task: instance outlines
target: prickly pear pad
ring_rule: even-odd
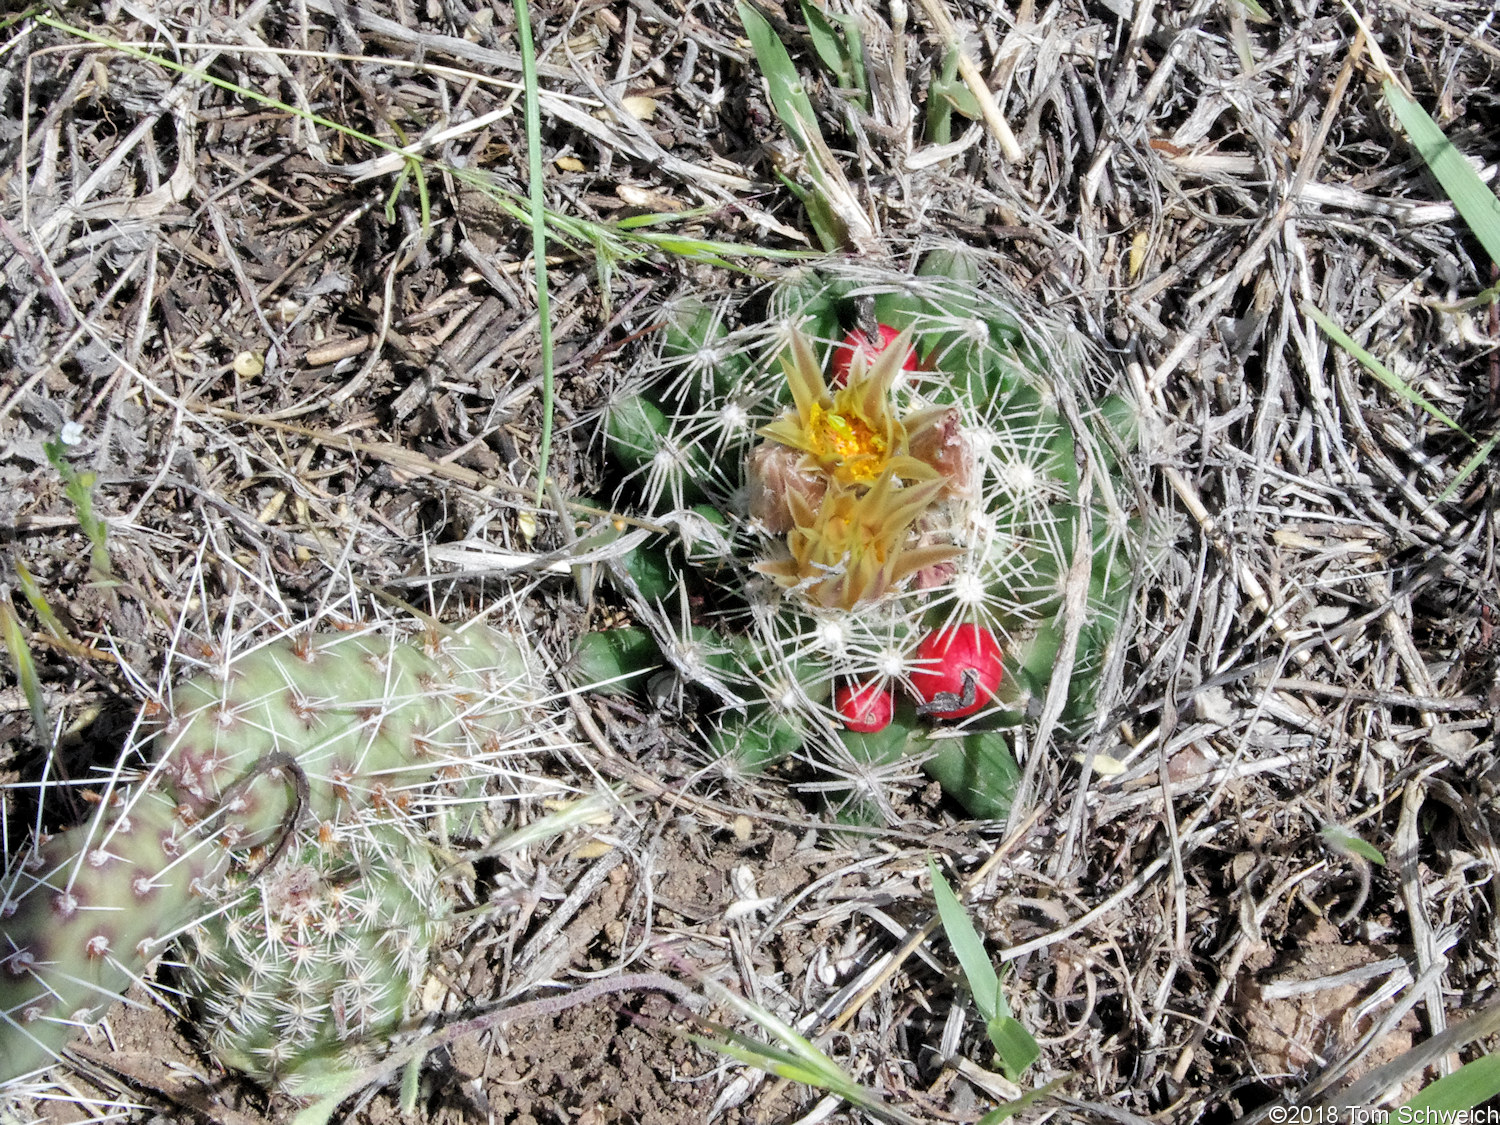
[[[457,634],[432,630],[410,644],[381,631],[289,635],[223,659],[147,711],[142,749],[154,764],[134,782],[116,773],[93,821],[22,851],[0,882],[0,1083],[52,1062],[76,1029],[98,1018],[180,933],[217,911],[213,927],[253,931],[273,913],[262,895],[289,862],[313,882],[364,876],[385,856],[385,873],[357,894],[369,906],[351,919],[328,913],[321,926],[282,924],[250,959],[268,972],[342,957],[329,942],[340,928],[353,929],[361,956],[346,955],[344,970],[370,976],[387,1000],[358,1021],[329,994],[308,1001],[324,1027],[303,1039],[310,1060],[330,1055],[329,1025],[340,1041],[384,1033],[407,1007],[411,968],[425,959],[432,935],[419,927],[415,946],[383,933],[412,912],[392,904],[411,899],[441,918],[443,899],[431,891],[431,839],[466,835],[488,781],[505,775],[507,760],[528,752],[537,722],[538,681],[517,644],[494,630],[478,626]],[[262,1078],[294,1072],[305,1064],[295,1051],[267,1054],[250,1039],[223,1056],[230,1065],[254,1064]],[[227,1002],[201,958],[187,977],[204,990],[193,998],[210,1010]],[[227,891],[225,880],[254,892],[241,897]]]
[[[723,703],[713,744],[733,761],[756,766],[798,747],[853,782],[836,795],[847,806],[884,805],[878,778],[909,758],[932,758],[939,715],[916,715],[894,754],[895,735],[883,734],[879,754],[840,724],[832,700],[836,687],[872,683],[913,700],[922,637],[966,624],[994,635],[1004,653],[1004,673],[991,706],[948,709],[970,735],[944,739],[940,780],[979,816],[1004,810],[1016,773],[987,766],[1008,757],[1000,730],[1038,712],[1067,632],[1069,594],[1078,606],[1078,638],[1061,715],[1077,724],[1090,717],[1128,596],[1142,536],[1131,459],[1135,415],[1076,336],[1037,310],[1025,311],[965,253],[937,249],[911,277],[848,264],[802,273],[771,289],[762,306],[683,301],[667,311],[662,348],[612,404],[605,431],[625,478],[619,499],[682,531],[665,555],[703,607],[693,626],[712,626],[736,661],[713,688]],[[642,609],[668,656],[687,631],[661,599]],[[852,332],[876,333],[891,346],[847,355],[844,380],[834,377],[835,352]],[[954,748],[976,733],[987,736],[972,769],[953,760]]]

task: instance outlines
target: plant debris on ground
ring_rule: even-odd
[[[717,982],[797,1028],[891,1109],[918,1120],[976,1120],[1003,1099],[1055,1082],[1019,1115],[1222,1124],[1339,1097],[1362,1073],[1398,1099],[1494,1046],[1493,1032],[1417,1060],[1406,1051],[1493,1009],[1500,958],[1495,728],[1500,686],[1494,438],[1500,415],[1498,272],[1382,96],[1380,58],[1494,190],[1500,40],[1489,4],[1231,0],[756,4],[789,53],[833,164],[815,167],[787,136],[736,7],[723,0],[605,0],[534,5],[556,392],[545,397],[527,205],[525,116],[514,8],[469,0],[105,3],[9,14],[0,69],[0,538],[0,776],[5,850],[82,820],[150,693],[185,676],[183,628],[226,638],[248,621],[279,629],[339,607],[459,623],[502,606],[552,673],[571,725],[537,767],[560,792],[623,794],[608,820],[470,862],[477,925],[438,958],[423,1010],[435,1023],[632,970]],[[892,782],[896,825],[855,830],[827,821],[799,762],[749,777],[708,760],[692,695],[574,692],[567,665],[580,636],[631,621],[628,606],[582,556],[628,524],[608,507],[619,471],[604,454],[600,412],[654,350],[674,299],[744,294],[798,266],[764,251],[816,253],[840,229],[863,262],[909,273],[922,247],[958,241],[985,253],[1015,291],[1078,331],[1135,399],[1157,567],[1136,591],[1120,681],[1087,729],[1016,749],[1027,783],[1007,822],[977,821],[915,773]],[[854,1118],[862,1112],[698,1048],[692,1014],[661,993],[640,991],[478,1031],[430,1054],[414,1101],[417,1119],[660,1123]],[[139,990],[6,1112],[64,1121],[117,1112],[227,1122],[291,1119],[300,1106],[213,1066],[189,1025]],[[1042,1049],[1018,1087],[1007,1085],[947,942],[914,940],[934,917],[931,856],[946,868],[997,963],[1007,1009]],[[382,1123],[403,1112],[398,1082],[346,1102],[346,1119]],[[546,483],[535,478],[545,412],[555,425]],[[545,815],[540,788],[517,816]]]

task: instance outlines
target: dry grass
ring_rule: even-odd
[[[950,233],[1000,252],[1015,285],[1083,328],[1138,390],[1167,567],[1143,597],[1117,701],[1083,746],[1052,745],[1008,834],[959,822],[929,792],[908,793],[911,824],[857,846],[832,840],[783,787],[694,785],[689,731],[625,704],[591,704],[592,767],[645,787],[652,798],[611,856],[589,863],[545,855],[507,875],[519,904],[449,965],[453,1006],[486,997],[518,943],[553,976],[610,968],[652,936],[817,1034],[878,974],[832,1049],[854,1074],[928,1120],[973,1120],[988,1102],[945,1058],[989,1059],[937,959],[888,957],[931,910],[919,876],[930,850],[982,871],[970,901],[1014,971],[1009,996],[1076,1114],[1093,1120],[1227,1121],[1393,1054],[1491,1001],[1500,949],[1495,830],[1496,466],[1485,463],[1447,502],[1436,502],[1474,447],[1376,384],[1299,310],[1309,300],[1481,439],[1500,416],[1500,329],[1493,305],[1466,306],[1494,277],[1384,112],[1344,8],[1323,0],[1288,0],[1257,23],[1236,0],[949,6],[1023,157],[1006,161],[996,128],[977,125],[942,153],[920,144],[921,102],[938,39],[920,10],[852,5],[868,22],[874,105],[835,144],[877,248]],[[598,516],[530,500],[542,405],[526,235],[452,170],[484,169],[510,191],[525,189],[511,9],[467,0],[142,5],[120,0],[66,18],[397,145],[428,136],[429,230],[410,181],[384,214],[400,163],[325,126],[24,19],[5,33],[0,220],[0,527],[11,588],[23,563],[79,644],[60,644],[25,617],[67,771],[110,754],[110,725],[135,704],[126,668],[154,681],[185,598],[215,620],[250,570],[298,612],[344,575],[460,617],[515,593],[539,646],[562,660],[576,635],[619,612],[556,565]],[[686,229],[723,240],[799,246],[801,215],[771,174],[780,140],[728,3],[626,0],[537,8],[550,207],[599,222],[644,210],[708,207]],[[687,1085],[715,1063],[603,1006],[570,1023],[455,1046],[421,1108],[428,1119],[669,1121],[794,1119],[806,1096],[732,1072]],[[561,250],[552,272],[559,383],[553,497],[600,495],[605,473],[590,414],[650,339],[659,306],[674,294],[747,284],[660,254],[613,262],[604,290],[592,259]],[[1463,151],[1490,168],[1498,158],[1494,12],[1459,0],[1423,11],[1396,0],[1363,11],[1383,50]],[[115,1070],[98,1050],[86,1083],[169,1112],[232,1121],[286,1112],[229,1082],[206,1091],[161,1066],[162,1018]],[[74,462],[95,469],[117,587],[91,583],[86,542],[41,447],[71,421],[83,429]],[[35,778],[42,743],[11,669],[0,687],[0,769]],[[1323,827],[1344,825],[1387,857],[1375,870],[1324,845]],[[835,93],[814,89],[830,137],[846,122]],[[370,1122],[394,1113],[384,1093],[358,1110]]]

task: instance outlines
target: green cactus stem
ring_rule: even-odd
[[[262,644],[179,686],[166,703],[149,705],[142,724],[152,765],[133,784],[112,781],[92,821],[23,850],[0,882],[0,1083],[48,1066],[76,1030],[98,1018],[172,939],[217,912],[208,930],[237,925],[234,886],[282,887],[293,870],[324,884],[340,882],[339,871],[363,874],[383,855],[406,891],[377,880],[364,889],[372,920],[356,938],[370,954],[359,969],[375,963],[385,930],[413,912],[389,903],[391,896],[434,904],[409,886],[431,882],[425,840],[429,829],[456,835],[469,830],[464,804],[513,751],[507,740],[525,729],[536,684],[519,647],[497,631],[474,627],[456,635],[429,631],[418,645],[374,633],[302,634]],[[380,1024],[406,1005],[406,992],[388,989],[392,997],[377,1019],[351,1021],[330,997],[315,1001],[352,1034]],[[369,970],[382,979],[410,973],[403,946],[390,964]],[[221,979],[201,961],[188,975],[212,993]],[[229,1062],[265,1056],[265,1049],[243,1043],[225,1054]],[[257,1072],[274,1077],[297,1060],[266,1056]],[[298,943],[267,943],[260,959],[282,960]],[[306,1041],[307,1052],[327,1054],[327,1039],[319,1032]],[[223,1007],[224,997],[210,994],[205,1005]]]
[[[301,846],[258,879],[245,875],[228,878],[208,899],[222,907],[194,927],[184,949],[180,986],[196,1000],[198,1029],[216,1060],[269,1084],[295,1082],[353,1069],[373,1061],[380,1045],[415,1011],[433,948],[446,931],[453,896],[440,880],[433,850],[415,846],[404,827],[389,824],[362,824],[338,838],[304,837]]]
[[[1039,309],[1021,307],[979,257],[959,247],[929,251],[913,277],[848,263],[798,273],[741,307],[678,301],[667,313],[662,345],[615,397],[605,419],[606,444],[623,473],[617,503],[684,530],[707,508],[717,517],[714,536],[638,547],[626,596],[683,586],[688,598],[658,597],[640,619],[652,628],[668,664],[685,671],[676,649],[706,628],[735,663],[714,668],[719,709],[708,742],[729,768],[758,769],[788,752],[823,761],[841,777],[852,761],[832,695],[838,685],[873,683],[915,700],[920,642],[937,630],[969,626],[997,639],[1004,661],[999,685],[991,674],[978,705],[928,709],[902,755],[921,755],[926,770],[975,815],[994,816],[1008,806],[1017,775],[1001,730],[1036,714],[1067,628],[1068,586],[1082,575],[1074,552],[1089,542],[1087,601],[1061,719],[1076,730],[1092,717],[1143,554],[1134,459],[1134,413],[1078,338]],[[674,602],[694,606],[691,623],[670,618]],[[881,347],[849,348],[850,340],[880,340]],[[872,779],[895,763],[869,761]]]

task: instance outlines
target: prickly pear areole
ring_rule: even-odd
[[[682,303],[668,314],[663,350],[610,405],[605,436],[626,477],[618,501],[683,530],[678,540],[641,547],[627,563],[626,594],[653,607],[657,643],[680,676],[684,637],[701,646],[707,629],[723,658],[704,687],[718,701],[708,750],[727,766],[756,770],[789,753],[826,764],[845,784],[822,787],[842,816],[865,820],[892,815],[882,779],[911,757],[977,816],[1004,814],[1018,774],[1003,730],[1022,722],[1048,688],[1065,633],[1065,594],[1086,594],[1062,718],[1079,724],[1090,715],[1129,595],[1140,539],[1130,461],[1134,412],[1120,395],[1108,394],[1078,337],[983,285],[975,258],[939,249],[911,276],[846,265],[800,275],[769,292],[767,313],[753,316],[730,304]],[[893,700],[893,717],[880,724],[858,703],[884,694]],[[678,598],[683,590],[698,608],[689,622],[661,616]],[[1087,551],[1087,591],[1068,589],[1083,580],[1077,554]],[[873,306],[875,337],[857,326]]]

